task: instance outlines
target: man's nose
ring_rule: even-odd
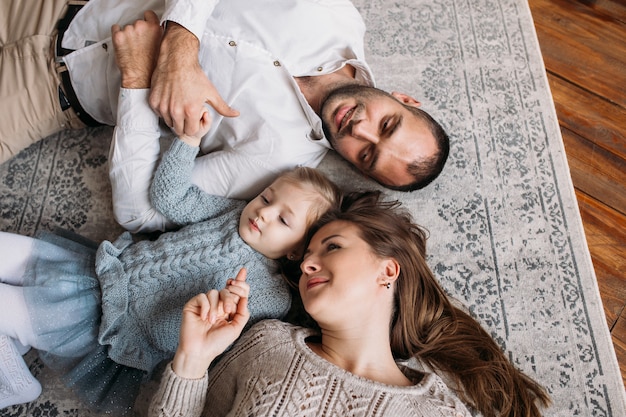
[[[376,144],[378,143],[380,139],[376,131],[371,124],[363,120],[353,123],[351,131],[353,137],[362,140]]]

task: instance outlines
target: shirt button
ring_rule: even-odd
[[[276,60],[273,62],[274,66],[278,67],[282,65],[281,64],[278,60]]]
[[[320,72],[323,70],[323,66],[322,68],[321,66],[317,68],[317,71]]]
[[[232,40],[228,42],[229,46],[233,47],[237,45],[238,44],[234,41]]]

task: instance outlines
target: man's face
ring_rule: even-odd
[[[358,85],[350,85],[337,88],[322,102],[321,115],[324,131],[334,149],[344,158],[355,166],[364,174],[384,185],[401,186],[412,183],[414,179],[408,171],[408,165],[433,156],[438,150],[436,140],[425,122],[417,117],[393,96],[375,88]],[[420,105],[415,102],[408,105]]]

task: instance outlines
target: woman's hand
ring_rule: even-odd
[[[249,291],[249,285],[245,282],[246,276],[246,270],[242,268],[235,279],[230,281],[226,288],[227,292],[239,298],[236,304],[236,311],[231,315],[225,313],[223,296],[228,294],[212,290],[205,294],[200,294],[190,300],[183,308],[183,318],[179,340],[179,346],[172,362],[172,370],[181,377],[188,379],[195,379],[203,377],[207,369],[216,357],[225,351],[240,335],[250,316],[247,306]],[[228,302],[232,302],[232,298]]]

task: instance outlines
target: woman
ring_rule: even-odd
[[[220,320],[220,304],[217,291],[196,297],[185,307],[179,348],[151,405],[151,415],[260,415],[465,416],[470,414],[457,395],[471,408],[487,416],[540,416],[538,405],[547,406],[550,401],[544,390],[534,381],[515,369],[488,334],[466,313],[452,305],[436,281],[425,260],[425,233],[396,202],[382,202],[378,193],[367,193],[347,200],[342,211],[325,215],[311,231],[299,278],[299,289],[305,309],[319,326],[319,331],[294,326],[278,321],[265,321],[254,326],[207,375],[205,369],[238,335],[247,319],[246,284],[238,280],[236,294],[243,298],[232,321]],[[459,389],[453,394],[436,374],[416,371],[397,365],[396,360],[412,357],[444,374]]]

